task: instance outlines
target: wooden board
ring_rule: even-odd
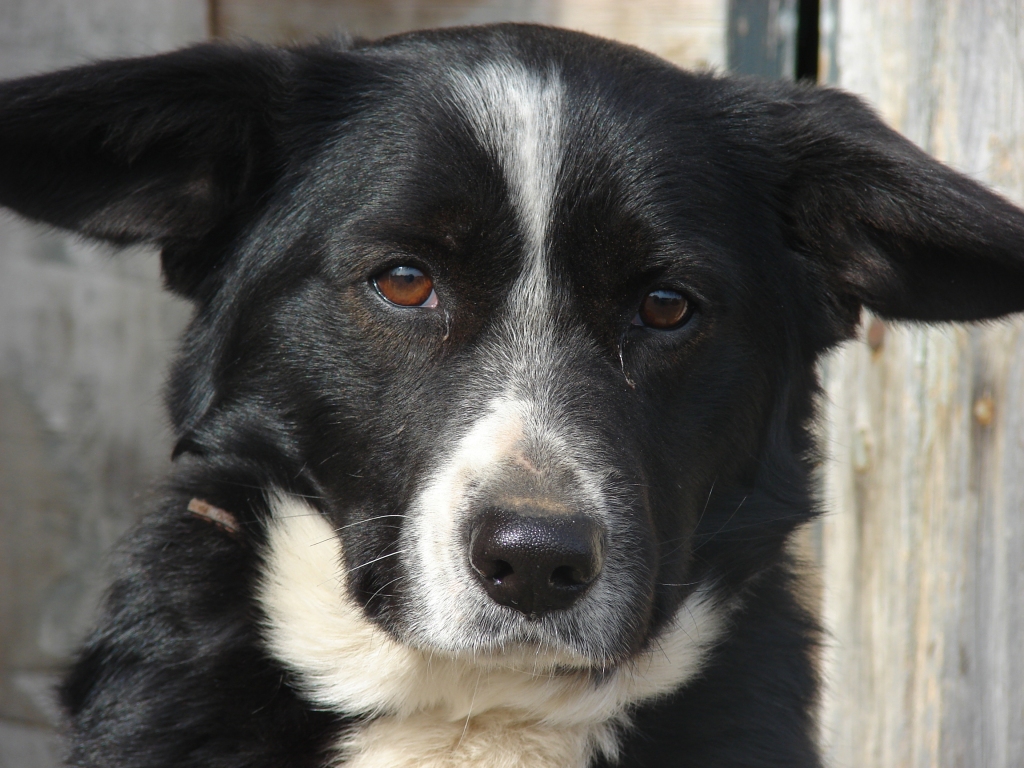
[[[1024,756],[1024,325],[1019,318],[1002,324],[972,327],[875,327],[876,350],[862,340],[827,362],[827,441],[834,458],[826,469],[827,504],[837,511],[826,519],[823,530],[824,612],[832,637],[824,668],[832,686],[822,711],[822,730],[831,763],[837,766],[953,766],[995,768],[1022,765]],[[929,151],[1022,201],[1024,194],[1024,6],[1021,2],[838,0],[832,66],[841,85],[867,96],[888,122]]]
[[[576,29],[638,45],[685,67],[725,67],[726,0],[647,0],[643,2],[622,2],[618,0],[348,0],[211,0],[211,25],[215,35],[280,42],[311,39],[343,32],[372,38],[418,28],[509,21],[551,24]]]
[[[7,211],[0,213],[0,767],[41,768],[58,765],[61,750],[46,726],[58,723],[52,685],[95,620],[109,550],[145,507],[147,489],[167,469],[172,443],[160,394],[166,368],[191,307],[162,291],[157,252],[143,249],[115,250],[15,218]],[[0,0],[0,78],[15,77],[105,57],[147,54],[204,38],[205,0]]]

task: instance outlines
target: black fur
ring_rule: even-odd
[[[629,766],[818,766],[811,717],[817,687],[812,661],[817,628],[796,603],[785,546],[792,531],[818,514],[811,481],[816,358],[854,333],[863,306],[886,317],[933,321],[983,319],[1024,309],[1024,214],[1000,197],[936,162],[886,127],[856,98],[833,90],[688,73],[635,49],[551,28],[507,25],[412,34],[370,43],[285,49],[209,44],[155,57],[98,64],[0,84],[0,202],[30,217],[119,243],[159,244],[167,285],[195,301],[196,313],[171,376],[168,399],[178,441],[169,492],[132,538],[100,624],[63,688],[77,766],[315,766],[354,719],[309,706],[283,668],[262,649],[254,589],[271,490],[304,495],[343,533],[346,558],[363,563],[394,550],[401,515],[436,460],[441,429],[456,422],[451,408],[481,387],[480,357],[504,338],[497,309],[522,265],[523,238],[500,169],[445,94],[447,73],[485,61],[512,60],[539,74],[557,70],[566,86],[566,137],[550,239],[561,309],[554,323],[565,353],[551,372],[570,418],[592,435],[618,471],[635,552],[632,621],[612,643],[614,663],[646,647],[698,583],[715,583],[720,599],[739,596],[742,606],[701,677],[668,698],[638,707],[620,761]],[[362,569],[351,590],[372,619],[401,639],[406,605],[398,557]],[[386,267],[409,263],[430,270],[444,311],[411,313],[384,304],[367,281]],[[643,294],[661,284],[681,287],[697,308],[681,329],[662,332],[630,325]],[[183,511],[198,496],[237,515],[244,532],[238,541]]]

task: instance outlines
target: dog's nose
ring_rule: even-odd
[[[604,539],[602,525],[583,515],[528,516],[500,509],[489,509],[478,516],[472,526],[469,543],[470,561],[492,600],[535,618],[552,610],[567,608],[580,598],[600,572],[603,562]]]

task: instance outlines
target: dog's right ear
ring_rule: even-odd
[[[252,46],[242,47],[213,43],[156,56],[99,63],[0,84],[0,204],[38,220],[122,244],[145,242],[161,246],[164,275],[169,288],[192,296],[222,254],[234,226],[264,195],[282,163],[275,114],[287,92],[293,55],[287,51]]]

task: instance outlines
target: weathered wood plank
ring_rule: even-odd
[[[828,504],[836,511],[824,523],[824,613],[833,638],[825,667],[832,688],[823,708],[822,725],[831,763],[840,766],[1015,766],[1024,760],[1024,390],[1024,323],[1018,320],[980,327],[886,327],[881,347],[873,351],[866,342],[854,344],[826,364],[831,462],[827,470]],[[1010,1],[838,0],[837,83],[866,96],[890,123],[929,151],[1020,200],[1024,199],[1024,4]]]
[[[4,215],[0,216],[0,765],[34,768],[56,764],[60,749],[45,726],[58,720],[52,705],[52,681],[93,621],[108,550],[141,511],[139,496],[166,466],[171,444],[160,396],[164,370],[190,308],[162,291],[155,252],[118,252]],[[205,35],[205,0],[75,0],[1,0],[0,5],[0,79],[42,71],[102,57],[148,53],[193,42]]]
[[[302,40],[344,32],[373,38],[418,28],[507,21],[553,24],[625,41],[645,48],[679,64],[692,67],[724,67],[727,0],[649,0],[627,3],[616,0],[410,0],[354,0],[342,3],[326,0],[214,0],[211,15],[216,35],[271,41]]]

